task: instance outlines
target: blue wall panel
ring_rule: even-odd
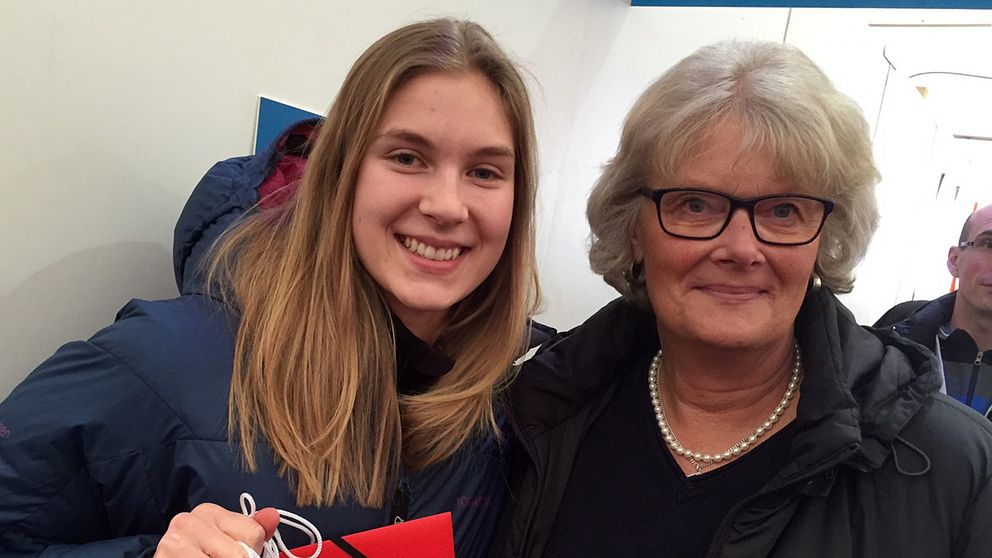
[[[279,133],[293,123],[304,119],[323,116],[260,96],[259,108],[257,120],[254,151],[256,152],[264,148],[277,137]]]
[[[631,6],[703,6],[726,7],[794,7],[798,8],[809,7],[866,8],[903,8],[926,9],[931,8],[950,9],[992,9],[992,0],[830,0],[631,0]]]

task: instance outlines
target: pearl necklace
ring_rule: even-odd
[[[791,377],[783,397],[767,419],[753,431],[722,453],[704,454],[687,449],[681,444],[668,424],[659,390],[661,383],[660,373],[664,355],[660,349],[652,360],[648,372],[649,388],[651,400],[659,428],[666,443],[673,453],[686,458],[695,467],[695,473],[689,476],[697,475],[713,464],[731,460],[747,452],[755,446],[760,438],[774,426],[790,403],[799,385],[802,366],[800,348],[795,344]]]

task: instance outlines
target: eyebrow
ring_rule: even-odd
[[[376,139],[389,138],[402,140],[414,144],[423,149],[428,150],[432,150],[436,147],[430,140],[420,134],[408,129],[391,129],[379,135]],[[482,147],[473,151],[472,156],[478,156],[515,158],[515,153],[511,148],[504,145],[492,145]]]

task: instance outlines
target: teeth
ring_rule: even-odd
[[[403,237],[403,245],[410,251],[430,260],[439,261],[447,261],[456,258],[460,255],[461,249],[457,247],[448,249],[434,247],[425,244],[415,239],[408,237]]]

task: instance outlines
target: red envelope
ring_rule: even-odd
[[[448,512],[344,536],[343,539],[368,558],[455,558],[451,514]],[[319,558],[349,558],[350,555],[330,541],[325,539]],[[316,543],[290,550],[296,556],[304,558],[311,556],[316,549]],[[279,557],[290,558],[282,552]]]

